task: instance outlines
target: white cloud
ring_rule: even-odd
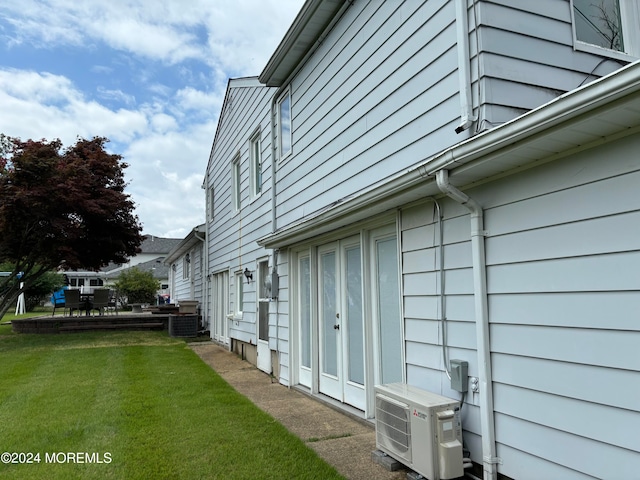
[[[0,132],[23,138],[60,138],[67,146],[79,137],[104,136],[112,140],[108,150],[121,154],[130,167],[124,172],[130,184],[127,189],[137,206],[136,212],[145,226],[145,232],[161,236],[184,236],[196,225],[204,221],[204,193],[201,186],[228,77],[259,75],[304,0],[241,0],[227,1],[191,0],[183,2],[168,0],[3,0],[0,4],[0,29],[6,48],[34,48],[49,52],[64,48],[65,53],[78,51],[91,60],[89,54],[95,54],[94,64],[85,68],[101,82],[88,88],[72,71],[61,69],[68,76],[5,67],[0,56]],[[161,77],[169,68],[174,78]],[[65,58],[63,62],[73,64],[73,59]]]
[[[126,142],[143,133],[148,129],[148,121],[142,113],[136,111],[121,109],[113,111],[94,101],[86,100],[82,92],[76,89],[67,78],[48,74],[42,74],[11,69],[0,69],[0,109],[4,112],[0,117],[0,132],[25,139],[30,138],[59,138],[66,144],[74,143],[77,136],[88,138],[95,136],[105,136],[114,140]]]

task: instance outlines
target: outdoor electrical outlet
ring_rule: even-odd
[[[476,377],[471,377],[471,388],[472,392],[477,393],[479,392],[479,379]]]
[[[461,360],[450,360],[451,372],[451,387],[452,389],[462,393],[467,392],[468,388],[468,362]]]

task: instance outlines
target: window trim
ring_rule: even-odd
[[[278,140],[278,145],[279,161],[283,161],[292,155],[293,148],[292,135],[292,97],[290,88],[286,88],[288,89],[279,97],[277,102]],[[282,104],[288,97],[289,107],[288,115],[289,119],[288,125],[289,149],[283,155],[283,144],[282,115]]]
[[[231,162],[231,176],[232,210],[234,213],[238,213],[241,209],[241,157],[239,151],[233,158]]]
[[[256,199],[262,195],[263,183],[262,179],[263,169],[262,140],[260,127],[258,127],[249,138],[249,148],[250,170],[250,189],[252,201]],[[260,182],[257,181],[258,170],[260,174]],[[257,159],[256,156],[256,151],[254,147],[257,143]]]
[[[183,265],[182,278],[183,280],[187,280],[191,278],[191,264],[190,266],[191,258],[191,252],[188,252],[187,254],[183,256]]]
[[[210,186],[208,190],[208,200],[207,205],[209,209],[208,216],[209,223],[213,221],[215,217],[214,215],[214,211],[215,203],[214,204],[215,193],[214,186]]]
[[[243,309],[244,292],[243,283],[244,275],[242,270],[234,272],[234,305],[233,312],[234,318],[238,318],[241,319],[243,315]]]
[[[640,35],[638,25],[640,25],[640,5],[633,0],[619,0],[620,15],[625,49],[624,51],[618,51],[577,39],[576,22],[574,4],[574,0],[570,0],[570,7],[573,41],[573,47],[575,51],[580,51],[608,57],[630,62],[640,57]]]

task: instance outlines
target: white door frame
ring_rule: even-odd
[[[269,258],[265,257],[257,260],[256,265],[256,326],[257,365],[259,369],[269,374],[272,374],[271,350],[269,346],[269,312],[270,298],[267,298],[265,282],[269,273]],[[262,321],[266,321],[266,339],[262,338],[261,323]],[[266,314],[266,318],[261,318],[262,314]]]
[[[301,244],[291,249],[289,267],[292,297],[290,303],[292,352],[291,350],[292,383],[307,387],[314,394],[321,393],[320,382],[321,332],[320,265],[322,253],[335,249],[337,266],[336,275],[344,279],[344,249],[359,242],[361,266],[363,331],[364,377],[364,385],[343,381],[342,387],[350,387],[344,389],[341,401],[355,406],[364,411],[366,418],[372,418],[375,413],[375,393],[373,388],[381,379],[380,364],[381,360],[379,331],[376,278],[378,270],[376,263],[376,240],[395,237],[396,245],[398,285],[399,315],[402,333],[402,351],[399,360],[402,366],[403,382],[405,378],[404,324],[402,308],[401,267],[401,237],[399,229],[399,212],[394,212],[370,222],[345,230],[338,234],[322,236],[313,243]],[[302,285],[301,260],[308,261],[310,282],[309,300],[311,304],[310,312],[311,344],[311,367],[302,366],[301,328],[300,323],[303,298],[300,290]],[[363,401],[357,401],[347,392],[352,386],[356,395],[359,388],[362,392]],[[344,294],[339,296],[340,305],[339,310],[344,311]],[[344,367],[340,372],[343,376],[348,373]],[[344,331],[340,339],[344,345]],[[336,279],[337,284],[344,280]]]
[[[229,315],[229,270],[224,270],[211,275],[211,301],[212,305],[211,314],[212,321],[210,333],[212,339],[222,344],[229,345],[228,321]]]

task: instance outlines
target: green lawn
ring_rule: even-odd
[[[8,335],[8,325],[0,327],[0,452],[21,452],[34,454],[31,464],[0,464],[0,477],[4,479],[68,479],[72,478],[189,479],[251,479],[284,478],[317,479],[340,478],[337,472],[276,421],[234,390],[194,354],[183,341],[170,338],[163,332],[96,332],[65,335]]]

